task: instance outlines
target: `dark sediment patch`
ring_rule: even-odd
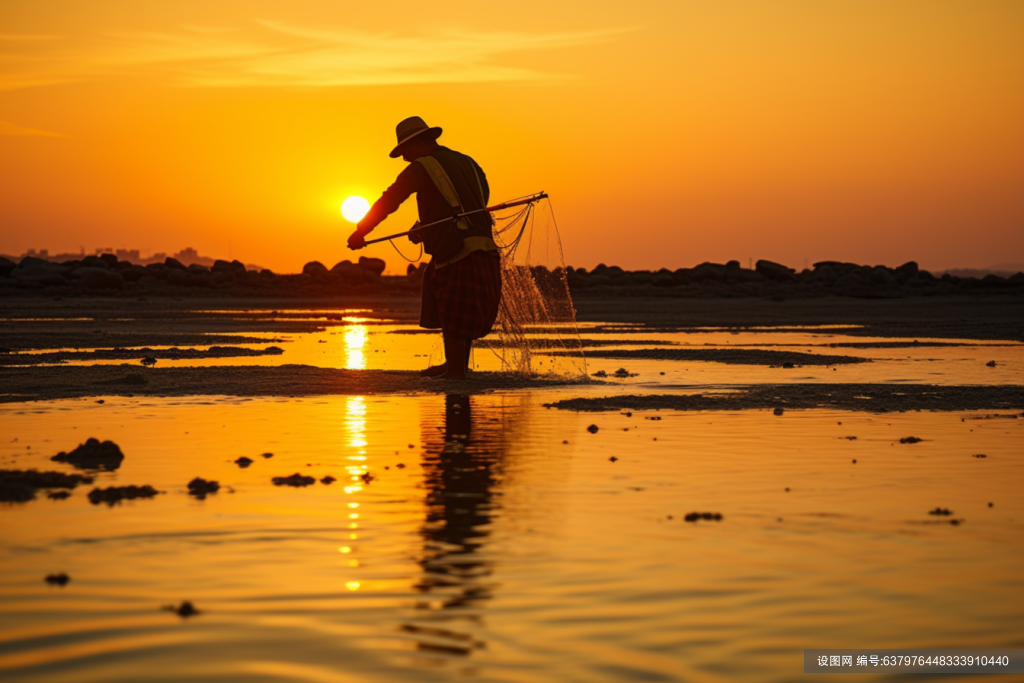
[[[598,398],[575,398],[544,404],[558,409],[589,412],[632,410],[722,411],[727,410],[773,409],[782,404],[787,409],[814,409],[819,408],[871,412],[889,412],[919,410],[942,411],[969,410],[1016,409],[1024,408],[1024,386],[1016,385],[988,386],[964,386],[865,384],[782,384],[739,387],[736,392],[713,394],[671,394],[629,395]]]
[[[935,341],[923,342],[915,341],[867,342],[846,342],[825,344],[823,345],[832,348],[873,349],[904,349],[934,347],[953,347],[970,346],[970,344],[959,342],[935,342]]]
[[[197,615],[202,613],[189,601],[184,601],[178,605],[168,605],[161,608],[161,610],[175,613],[179,616],[185,618]]]
[[[455,392],[473,394],[493,390],[535,388],[597,383],[586,378],[552,378],[493,372],[475,372],[466,380],[423,378],[416,371],[348,370],[303,365],[257,366],[183,367],[144,369],[129,365],[104,365],[100,366],[52,366],[0,369],[0,402],[105,396],[185,396],[208,395],[249,396],[286,396],[445,393]]]
[[[902,444],[914,444],[919,443],[923,441],[923,439],[913,436],[906,437],[900,438],[899,442]]]
[[[88,496],[91,503],[95,505],[102,503],[107,503],[109,507],[118,504],[124,500],[131,500],[141,498],[151,498],[156,496],[160,492],[149,485],[138,486],[132,485],[127,486],[102,488],[96,488],[91,491]]]
[[[21,470],[14,470],[2,469],[0,473],[0,502],[26,502],[34,499],[39,489],[73,489],[79,484],[92,484],[93,478],[88,476],[76,474],[69,474],[53,471]]]
[[[870,362],[871,359],[859,357],[803,353],[799,352],[751,349],[673,349],[636,349],[592,351],[587,354],[587,358],[618,359],[641,359],[671,361],[695,361],[714,362],[727,364],[780,366],[786,364],[829,366]],[[560,355],[557,351],[551,355]]]
[[[241,468],[246,468],[250,466],[254,461],[246,456],[242,456],[237,459],[233,462]]]
[[[0,354],[0,366],[16,366],[64,363],[71,361],[132,360],[141,360],[144,365],[151,366],[161,359],[170,360],[187,360],[202,359],[270,356],[283,354],[284,350],[276,346],[271,346],[264,349],[255,349],[225,346],[213,346],[208,349],[176,348],[156,350],[149,348],[129,349],[119,348],[90,351],[63,351],[47,353]]]
[[[57,585],[63,587],[70,581],[70,577],[65,572],[59,572],[61,573],[47,575],[44,579],[45,582],[50,585]]]
[[[277,486],[305,487],[314,484],[316,480],[311,476],[306,476],[296,473],[286,477],[276,477],[272,478],[272,483]]]
[[[90,438],[69,453],[61,452],[51,458],[52,461],[68,463],[77,468],[89,470],[98,469],[112,471],[119,468],[124,456],[117,444],[109,440],[101,442],[94,438]]]
[[[703,512],[691,512],[684,516],[684,521],[694,523],[702,520],[707,521],[722,521],[723,517],[721,513]]]
[[[200,477],[196,477],[189,482],[187,486],[189,494],[201,500],[209,494],[215,493],[219,490],[220,486],[218,482],[213,480],[206,480]]]

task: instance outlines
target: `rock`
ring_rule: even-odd
[[[929,515],[940,516],[948,516],[952,514],[952,511],[947,508],[936,507],[936,508],[928,512]]]
[[[77,279],[76,284],[80,287],[91,290],[117,290],[124,289],[125,285],[125,278],[118,272],[106,269],[82,267],[76,269],[71,273],[72,277]]]
[[[704,262],[691,270],[689,276],[690,282],[704,282],[709,281],[724,282],[726,274],[726,266],[708,262]]]
[[[632,375],[629,371],[624,368],[620,368],[614,373],[615,377],[622,378],[627,378],[632,377],[637,375],[633,374]]]
[[[201,500],[205,499],[206,495],[215,493],[219,490],[220,486],[218,482],[214,480],[206,480],[200,477],[196,477],[187,484],[189,494]]]
[[[98,258],[107,264],[108,268],[114,268],[117,266],[118,260],[116,255],[111,253],[99,254]]]
[[[188,270],[183,268],[181,269],[172,269],[167,275],[165,280],[168,285],[177,286],[188,286],[192,284],[193,280],[192,274],[187,271]]]
[[[70,577],[66,573],[62,572],[57,574],[49,574],[44,579],[47,584],[52,585],[65,586],[70,581]]]
[[[154,366],[157,362],[156,357],[148,356],[141,359],[141,364],[145,366],[150,367]]]
[[[85,443],[80,445],[69,453],[61,452],[50,459],[56,462],[64,462],[80,469],[101,469],[109,471],[118,469],[125,456],[115,442],[107,441],[102,442],[94,438],[89,438]]]
[[[325,485],[329,485],[336,481],[336,478],[330,475],[327,475],[321,478],[320,482]]]
[[[36,257],[26,256],[18,263],[18,267],[28,267],[37,266],[48,267],[52,265],[50,261]]]
[[[241,468],[246,468],[250,466],[254,461],[246,456],[242,456],[237,459],[233,462]]]
[[[59,266],[55,267],[48,265],[44,266],[20,266],[13,270],[10,275],[13,279],[24,282],[30,282],[45,286],[69,284],[65,276],[70,270]]]
[[[18,264],[11,260],[4,257],[0,257],[0,276],[7,277],[16,268]]]
[[[13,470],[1,469],[0,474],[0,502],[26,502],[34,499],[38,489],[56,488],[67,489],[72,489],[80,483],[87,484],[92,483],[93,478],[89,476],[76,474],[68,474],[54,471],[20,470]]]
[[[694,523],[701,520],[710,521],[721,521],[723,517],[721,513],[701,512],[691,512],[684,516],[684,521]]]
[[[266,459],[272,458],[275,455],[272,453],[269,452],[261,454],[263,455],[261,456]]]
[[[595,377],[601,378],[605,378],[608,376],[606,371],[602,370],[600,370],[592,374]]]
[[[898,282],[897,281],[893,274],[888,269],[883,266],[877,266],[871,270],[870,277],[872,284],[887,286],[894,285]]]
[[[151,486],[147,485],[140,486],[128,485],[130,486],[110,487],[104,489],[98,488],[93,489],[88,495],[90,502],[95,505],[102,502],[112,506],[119,503],[123,500],[130,500],[140,498],[151,498],[160,493]]]
[[[796,281],[795,270],[787,267],[781,264],[765,260],[758,260],[755,266],[755,270],[770,280],[780,282]]]
[[[794,363],[792,362],[788,362],[788,361],[783,363],[781,367],[785,369],[791,369],[795,367]]]
[[[171,257],[167,257],[164,262],[164,264],[168,269],[183,270],[187,270],[185,266],[179,261]]]
[[[277,486],[305,487],[314,484],[316,480],[310,476],[306,476],[296,473],[287,477],[276,477],[272,478],[272,483]]]
[[[784,409],[780,407],[778,407],[774,409],[773,414],[777,416],[780,416],[784,414]]]
[[[587,431],[591,433],[592,434],[596,434],[599,430],[598,426],[595,424],[591,424],[591,425],[587,427]]]
[[[993,360],[992,360],[987,363],[986,364],[987,367],[996,367],[997,363]]]
[[[328,270],[323,264],[318,261],[307,262],[303,267],[302,273],[315,277],[323,277],[328,274]]]
[[[220,259],[217,259],[211,268],[211,272],[216,273],[231,273],[232,271],[231,263],[228,261]]]
[[[972,457],[979,459],[987,458],[987,455],[985,454],[974,454]]]
[[[366,257],[361,256],[358,260],[358,267],[370,272],[378,276],[382,275],[386,267],[386,263],[383,259]]]
[[[192,263],[186,268],[190,272],[198,274],[208,274],[212,271],[204,265]]]
[[[120,271],[122,278],[127,282],[137,282],[149,273],[145,267],[133,264],[128,267]]]
[[[54,492],[49,492],[46,497],[53,500],[63,500],[69,498],[71,494],[69,491],[56,491]]]
[[[368,472],[360,475],[360,479],[367,485],[371,483],[375,478],[375,477]]]
[[[615,456],[611,456],[609,459],[609,461],[613,463],[618,461],[618,458]]]
[[[923,439],[916,437],[912,436],[908,436],[900,439],[900,444],[914,444],[923,441]]]

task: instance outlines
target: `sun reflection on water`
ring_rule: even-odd
[[[345,413],[345,431],[347,435],[346,449],[354,450],[355,454],[346,457],[350,463],[345,468],[352,483],[344,488],[346,495],[351,495],[361,491],[363,487],[359,485],[360,478],[368,472],[366,464],[367,459],[366,416],[367,411],[365,398],[361,396],[354,396],[346,398]],[[360,516],[358,512],[350,512],[348,516],[350,533],[349,540],[355,540],[357,536],[353,531],[359,528],[356,521]],[[358,590],[361,584],[357,581],[350,581],[345,585],[350,591]],[[347,332],[346,343],[349,353],[349,362],[351,365],[353,347]],[[338,549],[342,554],[349,555],[355,550],[350,546],[344,546]],[[362,358],[362,345],[365,341],[365,328],[361,328],[362,333],[358,352]],[[347,507],[351,510],[359,508],[359,502],[352,501],[347,503]],[[350,569],[360,566],[357,560],[353,559],[348,562]]]
[[[351,370],[359,370],[366,369],[366,357],[364,349],[367,339],[367,325],[353,325],[345,330],[344,338],[346,353],[346,361],[345,368]],[[365,417],[365,409],[363,414]]]

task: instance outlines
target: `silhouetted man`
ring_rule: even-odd
[[[416,193],[420,225],[442,221],[439,225],[410,233],[410,241],[424,244],[424,251],[433,257],[424,272],[420,327],[443,330],[446,364],[426,368],[421,375],[466,378],[472,341],[487,336],[496,320],[501,294],[501,269],[498,248],[493,239],[492,218],[484,209],[489,198],[489,188],[484,172],[474,159],[436,143],[443,129],[429,126],[419,117],[409,117],[396,126],[397,144],[390,154],[393,159],[400,156],[409,164],[358,224],[348,242],[351,249],[363,248],[366,236],[412,194]],[[479,212],[457,219],[453,217],[472,211]]]

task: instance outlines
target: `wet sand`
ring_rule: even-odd
[[[147,368],[135,365],[106,365],[102,366],[54,366],[5,368],[1,373],[0,403],[106,396],[150,396],[173,397],[214,395],[235,396],[299,396],[440,393],[479,393],[487,391],[592,384],[599,381],[586,378],[550,378],[491,372],[473,372],[468,380],[423,378],[415,371],[353,370],[314,367],[305,365]]]
[[[74,351],[65,351],[23,354],[16,353],[0,355],[0,366],[21,366],[65,363],[71,361],[85,362],[103,360],[187,360],[218,358],[252,357],[281,355],[285,352],[279,347],[272,346],[262,349],[216,346],[205,349],[181,348],[159,349],[155,350],[147,347],[132,349],[115,348],[82,352]]]
[[[885,412],[987,410],[1024,411],[1024,386],[952,386],[893,384],[770,384],[735,388],[735,391],[711,394],[667,394],[629,395],[595,398],[576,398],[545,404],[550,407],[566,410],[589,412],[624,410],[656,410],[703,411],[825,408],[876,413]],[[691,390],[696,387],[680,387]]]

